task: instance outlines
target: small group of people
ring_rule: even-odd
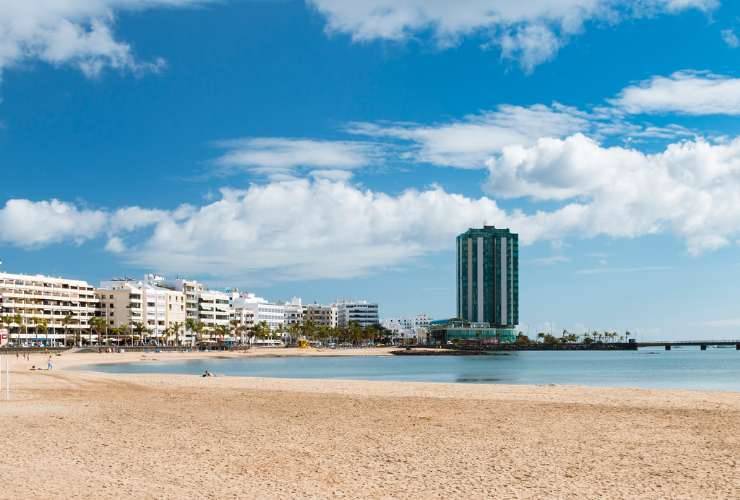
[[[26,352],[18,353],[20,352],[16,351],[16,359],[19,359],[21,356],[22,354],[22,359],[29,361],[30,361],[30,353]]]
[[[202,377],[211,377],[215,376],[207,369],[206,369],[202,375]]]

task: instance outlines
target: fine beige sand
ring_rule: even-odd
[[[156,375],[114,375],[80,371],[80,365],[99,362],[181,359],[203,354],[66,354],[55,358],[53,371],[29,371],[31,364],[46,366],[46,356],[34,355],[30,361],[11,359],[12,400],[0,402],[0,498],[405,498],[740,498],[740,393],[615,389],[551,386],[517,386],[274,379]],[[239,356],[303,354],[307,351],[266,349]],[[369,354],[365,351],[309,351],[310,355]]]

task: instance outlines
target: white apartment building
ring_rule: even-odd
[[[158,338],[164,337],[165,330],[176,324],[183,326],[182,334],[184,334],[184,325],[187,316],[185,297],[184,293],[154,285],[156,281],[147,276],[144,281],[135,281],[127,279],[104,281],[96,292],[99,299],[100,316],[106,320],[106,324],[112,328],[129,327],[133,328],[135,324],[142,324],[147,328],[149,337]]]
[[[4,324],[8,326],[10,342],[22,342],[33,341],[46,342],[65,342],[65,330],[67,340],[71,341],[82,333],[89,331],[89,320],[96,315],[97,301],[94,288],[85,281],[37,275],[31,275],[0,273],[0,311]],[[46,332],[43,327],[38,328],[39,324],[46,324]]]
[[[290,301],[284,303],[284,310],[285,324],[286,326],[297,325],[302,325],[304,321],[304,307],[301,298],[297,297],[293,297]]]
[[[305,306],[304,311],[304,322],[310,322],[316,326],[323,326],[333,328],[337,328],[337,307],[332,305],[329,306],[313,303]]]
[[[207,329],[212,330],[218,326],[229,326],[232,318],[232,308],[230,296],[224,292],[212,290],[201,290],[198,297],[198,319]]]
[[[265,299],[257,296],[253,293],[239,293],[232,296],[232,305],[234,309],[234,316],[241,321],[242,317],[246,321],[251,321],[251,324],[241,323],[247,326],[251,327],[262,322],[266,323],[272,331],[277,331],[283,329],[286,323],[286,308],[285,304],[270,303]]]
[[[351,323],[356,323],[362,327],[365,327],[379,324],[379,309],[377,303],[370,303],[366,301],[340,301],[335,304],[337,311],[337,323],[339,327],[347,327]]]

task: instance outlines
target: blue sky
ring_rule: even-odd
[[[340,297],[376,299],[386,317],[424,312],[438,318],[454,315],[454,236],[484,223],[510,227],[519,234],[522,329],[628,329],[643,337],[740,337],[736,298],[740,293],[740,121],[740,6],[717,0],[544,0],[534,5],[508,0],[469,0],[462,9],[444,1],[398,0],[226,1],[164,0],[47,0],[27,6],[12,2],[0,11],[0,165],[3,173],[0,203],[0,257],[7,272],[37,272],[98,280],[153,271],[202,279],[215,287],[237,286],[277,300],[297,295],[320,303]]]

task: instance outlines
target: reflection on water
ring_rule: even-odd
[[[740,392],[740,352],[730,349],[710,349],[706,351],[686,348],[669,351],[652,350],[603,352],[599,351],[573,352],[516,352],[501,356],[402,356],[380,357],[374,356],[255,358],[193,360],[178,362],[147,362],[111,365],[94,365],[93,370],[118,373],[170,373],[201,374],[206,369],[218,375],[294,378],[319,378],[473,383],[538,384],[570,384],[606,386],[732,390]]]

